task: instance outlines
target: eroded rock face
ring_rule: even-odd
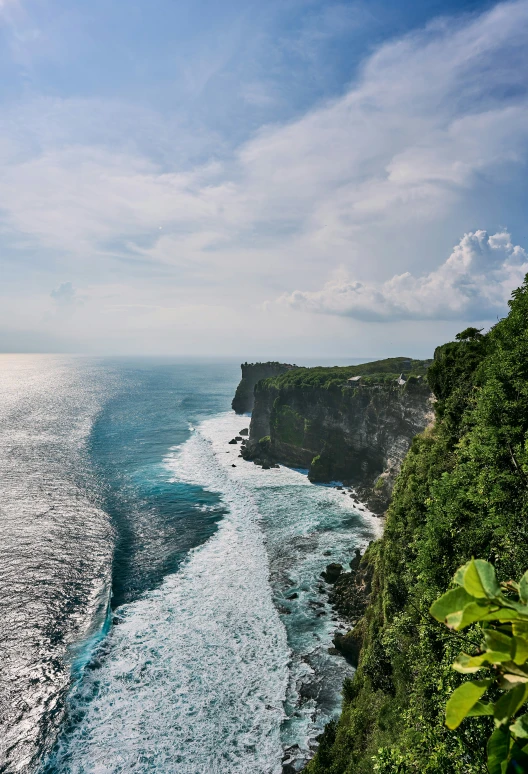
[[[431,391],[425,382],[400,385],[396,383],[371,384],[355,388],[344,386],[330,390],[306,385],[291,387],[281,385],[281,380],[268,380],[257,385],[249,438],[244,454],[247,459],[258,457],[309,470],[309,478],[314,482],[343,481],[354,486],[360,499],[364,500],[375,513],[382,513],[387,509],[395,479],[414,436],[423,431],[433,420]]]
[[[254,404],[254,390],[255,386],[260,380],[279,375],[295,367],[289,364],[284,364],[276,362],[266,362],[262,363],[247,363],[241,364],[242,377],[232,402],[232,408],[238,414],[244,414],[252,411]]]

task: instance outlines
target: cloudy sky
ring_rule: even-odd
[[[425,356],[469,323],[487,327],[505,313],[507,298],[528,271],[528,0],[500,3],[454,0],[366,0],[352,3],[319,0],[0,0],[0,350],[272,357]]]

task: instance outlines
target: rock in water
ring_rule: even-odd
[[[321,573],[321,577],[323,577],[326,582],[332,584],[336,582],[343,570],[343,565],[336,563],[332,563],[326,566],[326,570]]]

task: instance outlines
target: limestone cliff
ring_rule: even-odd
[[[295,367],[291,365],[277,362],[251,363],[245,363],[241,364],[242,377],[232,402],[232,408],[238,414],[244,414],[252,411],[254,403],[254,388],[258,381],[271,377],[279,375]]]
[[[246,458],[266,462],[272,461],[308,469],[311,481],[342,480],[354,486],[375,512],[382,513],[388,505],[395,477],[414,436],[423,430],[432,420],[432,394],[423,376],[430,361],[412,361],[407,358],[395,358],[350,368],[314,369],[298,369],[285,375],[260,381],[255,387],[255,400],[248,443],[243,453]]]

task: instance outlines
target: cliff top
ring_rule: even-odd
[[[309,368],[298,367],[277,376],[271,377],[265,381],[277,387],[300,387],[323,388],[327,389],[333,386],[341,386],[346,383],[348,379],[358,376],[364,377],[363,381],[377,383],[395,381],[403,374],[407,380],[409,376],[424,376],[433,359],[417,360],[407,357],[394,357],[352,366],[314,367]]]

